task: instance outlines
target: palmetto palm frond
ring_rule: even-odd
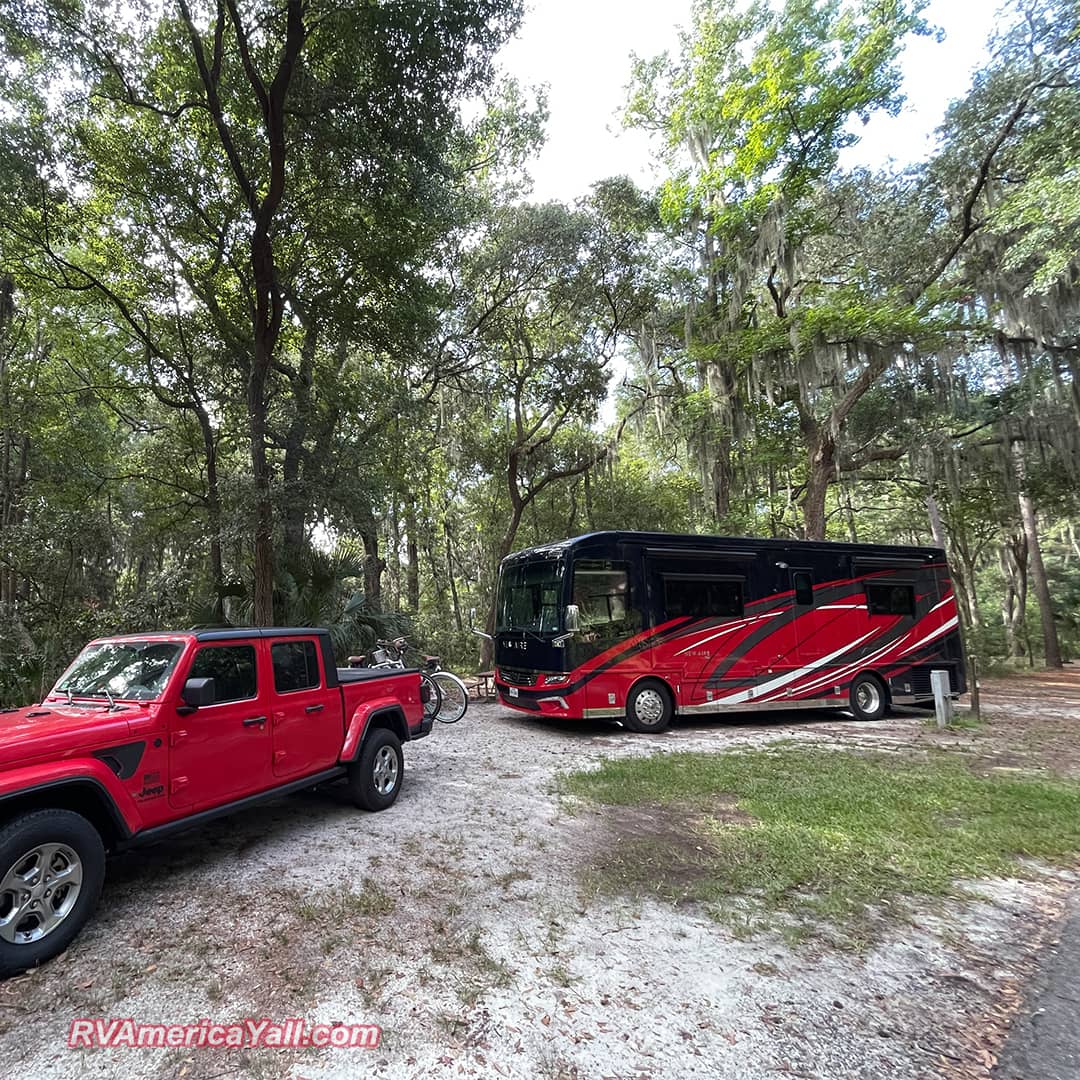
[[[279,626],[324,627],[329,630],[336,654],[343,656],[369,648],[377,638],[407,634],[411,628],[410,619],[401,613],[385,612],[371,605],[357,586],[364,576],[364,556],[356,543],[344,542],[330,553],[308,547],[294,565],[277,570],[274,592],[275,621]],[[249,594],[234,601],[232,612],[237,624],[251,623],[253,605]],[[218,625],[212,603],[204,603],[192,613],[195,625]]]

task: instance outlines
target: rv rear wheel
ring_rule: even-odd
[[[632,731],[640,733],[653,733],[662,731],[668,727],[674,714],[674,705],[669,689],[658,681],[642,681],[635,686],[628,698],[624,726]]]
[[[878,720],[884,716],[888,708],[888,697],[884,685],[877,676],[867,673],[859,674],[852,682],[849,691],[849,708],[857,720],[867,721]]]

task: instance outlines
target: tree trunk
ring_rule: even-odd
[[[305,442],[311,429],[311,390],[314,379],[314,363],[318,340],[318,313],[308,308],[303,308],[304,335],[297,372],[289,379],[293,388],[294,412],[285,436],[282,466],[282,533],[283,545],[282,560],[285,566],[291,569],[301,564],[304,554],[309,503],[311,461],[305,453]],[[316,455],[316,461],[323,460]]]
[[[732,476],[731,453],[732,445],[730,436],[724,436],[718,440],[715,449],[716,456],[712,468],[712,487],[714,515],[718,523],[724,522],[729,514],[731,505],[731,482]]]
[[[194,408],[202,436],[207,477],[206,505],[207,509],[207,523],[210,534],[209,549],[213,596],[213,611],[216,622],[224,622],[224,570],[221,538],[222,532],[222,512],[217,465],[217,448],[214,431],[207,410],[197,401]]]
[[[364,571],[364,589],[365,599],[370,609],[377,611],[381,609],[382,597],[381,576],[386,564],[379,556],[379,546],[378,531],[373,521],[370,526],[365,527],[361,532],[361,539],[365,550]]]
[[[294,381],[297,413],[290,424],[286,435],[282,465],[281,514],[282,536],[282,562],[286,569],[293,570],[302,564],[306,532],[307,503],[302,490],[304,486],[300,478],[304,439],[306,432],[306,403],[302,401]]]
[[[929,493],[926,500],[927,510],[933,539],[936,546],[944,550],[947,548],[947,540],[939,505],[934,495]]]
[[[1030,492],[1026,490],[1026,475],[1023,458],[1023,446],[1015,441],[1012,448],[1019,489],[1019,502],[1024,533],[1026,538],[1030,565],[1030,575],[1039,608],[1043,634],[1045,663],[1048,668],[1059,669],[1063,667],[1051,596],[1043,562],[1037,527],[1037,515]]]
[[[593,509],[592,497],[591,470],[587,470],[583,475],[583,480],[584,486],[583,490],[586,520],[589,531],[596,531],[595,521]]]
[[[268,169],[265,187],[253,180],[235,143],[229,113],[219,94],[220,64],[207,61],[202,38],[195,26],[187,0],[177,0],[206,94],[206,104],[238,187],[250,213],[252,226],[249,259],[252,276],[252,349],[247,370],[246,395],[250,421],[250,451],[255,492],[253,614],[256,625],[272,625],[274,573],[273,527],[274,523],[269,455],[267,449],[267,389],[271,366],[282,323],[284,304],[273,251],[274,226],[286,189],[286,100],[294,71],[305,41],[304,4],[299,0],[286,0],[286,38],[272,82],[265,84],[245,58],[244,67],[264,123]],[[245,34],[236,5],[229,6],[238,42],[243,42]],[[218,4],[216,39],[220,42],[226,23],[225,6]]]
[[[415,614],[419,611],[420,599],[419,568],[419,559],[417,537],[417,523],[413,500],[407,495],[407,508],[405,514],[406,547],[407,553],[406,580],[406,593],[408,610]]]
[[[809,446],[807,479],[802,502],[805,538],[809,540],[824,540],[826,533],[826,499],[829,486],[835,474],[835,443],[831,434],[820,425],[816,425]]]
[[[293,571],[302,564],[306,537],[307,503],[302,490],[303,486],[300,476],[303,433],[295,422],[289,429],[282,461],[281,512],[282,565],[288,570]]]
[[[485,623],[485,631],[490,636],[494,635],[496,622],[497,578],[498,569],[503,559],[512,552],[516,537],[526,506],[516,486],[517,468],[516,459],[512,458],[510,466],[507,471],[508,482],[511,486],[512,513],[496,551],[492,579],[493,585]],[[493,662],[493,641],[486,638],[482,640],[481,659],[481,670],[487,670]]]
[[[1001,546],[1001,563],[1006,582],[1006,589],[1002,601],[1002,614],[1007,646],[1007,655],[1013,659],[1021,659],[1026,655],[1025,638],[1025,625],[1028,584],[1028,556],[1026,535],[1022,531],[1007,539]]]
[[[932,492],[926,499],[928,516],[935,546],[948,551],[951,564],[953,589],[958,601],[958,610],[969,630],[981,627],[981,614],[978,604],[975,586],[975,567],[963,532],[954,533],[953,543],[949,545],[939,505]]]
[[[453,564],[451,538],[448,524],[444,524],[446,567],[456,626],[458,633],[463,632],[463,623]]]
[[[274,573],[273,536],[273,513],[269,465],[265,437],[266,412],[263,397],[263,382],[252,375],[249,387],[248,399],[250,419],[250,449],[255,491],[253,617],[256,626],[271,626],[274,621],[273,598]]]

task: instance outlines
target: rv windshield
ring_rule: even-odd
[[[545,560],[512,565],[504,568],[501,579],[496,631],[522,630],[534,633],[557,633],[560,628],[560,600],[562,589],[563,565],[561,561]]]

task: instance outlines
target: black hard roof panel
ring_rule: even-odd
[[[265,638],[272,637],[329,635],[329,629],[319,627],[239,627],[235,628],[217,628],[198,630],[194,632],[197,640],[204,641],[231,639]]]
[[[125,640],[146,639],[159,639],[163,637],[184,637],[191,636],[200,641],[231,639],[248,639],[262,637],[329,635],[329,630],[321,627],[306,627],[302,628],[290,627],[208,627],[202,628],[174,629],[109,635],[98,640],[121,639]]]
[[[751,549],[799,548],[823,550],[866,557],[916,555],[926,558],[944,558],[944,551],[935,548],[880,544],[853,544],[848,542],[803,540],[782,538],[735,537],[706,534],[681,534],[658,532],[639,532],[627,530],[611,530],[594,532],[523,550],[507,555],[505,562],[524,557],[556,557],[567,550],[593,542],[612,544],[627,541],[643,543],[655,548],[665,547]]]

